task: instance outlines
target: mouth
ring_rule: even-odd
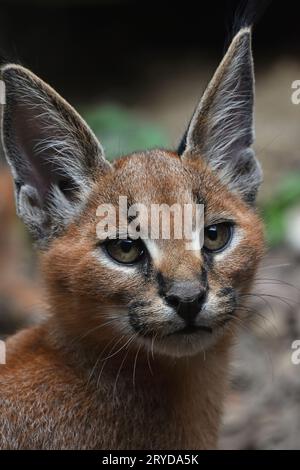
[[[148,340],[148,344],[153,352],[153,349],[162,354],[175,357],[192,356],[210,348],[218,338],[218,333],[219,329],[214,327],[216,325],[207,326],[209,325],[203,325],[187,324],[189,325],[179,327],[171,332],[167,332],[158,334],[154,332],[147,332],[140,333],[144,340]]]
[[[180,329],[168,334],[167,336],[180,335],[188,335],[199,332],[200,331],[204,331],[204,332],[212,334],[213,332],[212,328],[202,325],[199,326],[195,325],[188,325],[181,329]]]

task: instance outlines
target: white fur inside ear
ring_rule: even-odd
[[[65,129],[65,135],[61,135],[61,139],[53,137],[57,131],[56,129],[64,129],[64,124],[52,111],[51,126],[47,120],[43,128],[49,131],[49,137],[41,139],[34,147],[37,156],[50,155],[47,159],[50,162],[55,165],[57,171],[67,175],[72,180],[80,187],[84,189],[89,183],[83,170],[83,165],[79,162],[83,162],[85,158],[80,147],[75,144],[76,140],[72,138],[72,133],[70,136],[70,130]],[[42,115],[38,115],[38,119],[42,119]]]
[[[82,211],[84,206],[84,202],[87,200],[89,192],[86,190],[78,194],[78,200],[74,201],[70,201],[59,188],[57,185],[52,185],[49,195],[48,209],[52,216],[52,218],[56,221],[58,225],[66,225],[75,219]]]
[[[3,146],[15,180],[18,213],[33,232],[36,238],[45,240],[49,239],[77,217],[83,208],[95,180],[95,176],[107,172],[111,167],[104,157],[102,148],[91,130],[75,110],[48,85],[24,67],[12,64],[8,64],[1,69],[2,77],[5,83],[6,93],[6,105],[3,111],[2,128]]]
[[[17,200],[17,207],[18,215],[23,219],[25,223],[28,223],[33,226],[43,226],[46,221],[46,217],[44,212],[41,206],[41,202],[38,193],[36,189],[29,185],[23,185],[20,189]]]
[[[254,77],[251,44],[251,29],[245,28],[236,35],[202,98],[199,105],[194,114],[186,137],[186,150],[183,157],[187,155],[199,156],[205,159],[212,169],[231,190],[240,194],[246,200],[252,202],[255,197],[258,188],[262,180],[262,173],[251,146],[254,140],[253,117],[254,95]]]

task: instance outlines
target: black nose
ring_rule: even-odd
[[[167,302],[174,308],[176,309],[177,314],[185,320],[189,324],[193,323],[196,317],[200,311],[205,299],[206,293],[204,289],[192,297],[184,297],[180,295],[174,294],[167,295],[166,298]]]

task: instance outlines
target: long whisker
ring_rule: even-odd
[[[114,399],[116,391],[117,385],[118,380],[122,369],[125,362],[128,356],[130,349],[130,345],[137,336],[138,334],[136,333],[131,336],[131,340],[130,341],[127,345],[127,351],[125,355],[117,372],[117,373],[113,389],[113,399]]]
[[[258,271],[263,270],[271,269],[275,269],[283,267],[289,267],[293,265],[290,263],[284,263],[282,264],[273,265],[267,266],[269,265],[265,266],[259,267]]]
[[[104,353],[109,346],[118,336],[119,335],[115,335],[106,345],[103,350],[102,350],[100,354],[95,362],[95,363],[90,373],[88,378],[87,385],[88,386],[93,375],[98,365],[98,364],[102,357]],[[115,347],[115,343],[113,347],[111,350]],[[97,387],[98,385],[98,380],[97,382]]]
[[[272,284],[277,285],[283,284],[281,285],[286,286],[294,289],[300,292],[300,288],[292,284],[285,281],[279,279],[275,279],[271,278],[270,279],[266,278],[256,278],[254,282],[254,283],[261,284]]]
[[[264,303],[270,310],[273,316],[275,314],[274,311],[272,304],[267,300],[269,299],[266,299],[258,294],[253,294],[254,297],[256,298],[256,297]],[[247,305],[248,308],[251,306]],[[249,295],[251,295],[250,293]],[[246,307],[245,305],[244,307]]]
[[[252,296],[263,297],[261,298],[266,297],[272,298],[278,300],[279,300],[290,308],[292,309],[296,304],[297,306],[297,302],[287,297],[279,296],[274,294],[252,293],[253,294],[248,294],[249,296],[254,295]],[[246,296],[248,295],[246,294],[242,294]],[[288,303],[290,302],[294,303],[292,304]]]
[[[137,359],[142,346],[142,344],[140,344],[140,345],[135,356],[133,370],[133,387],[135,390],[135,379],[136,373]]]
[[[153,372],[150,361],[150,355],[151,349],[149,348],[147,348],[147,361],[149,369],[150,372],[153,377]]]
[[[154,343],[157,338],[158,334],[158,332],[152,337],[151,350],[152,359],[154,362]]]
[[[131,338],[131,336],[119,349],[106,357],[107,358],[105,358],[101,360],[106,361],[108,359],[113,357],[121,351],[122,351],[123,348],[126,347],[126,346],[129,342]],[[124,336],[116,343],[117,345],[120,341],[120,340],[124,338]]]
[[[245,312],[247,315],[247,320],[249,320],[251,324],[257,324],[257,317],[259,317],[259,320],[263,320],[265,324],[270,323],[274,329],[274,332],[276,335],[280,333],[279,332],[275,325],[272,323],[270,319],[265,317],[262,313],[247,306],[243,305],[239,305],[238,307],[237,305],[237,310],[241,312]],[[270,332],[267,330],[265,328],[260,322],[258,325],[264,332],[266,335],[270,337]]]
[[[81,340],[90,334],[101,329],[102,328],[115,322],[119,317],[117,316],[115,317],[111,317],[107,322],[99,324],[92,328],[88,330],[88,331],[72,340],[71,345]]]
[[[274,376],[274,366],[271,355],[264,349],[264,353],[265,353],[267,357],[269,362],[270,362],[272,374],[272,379]],[[243,319],[241,319],[237,317],[235,317],[240,325],[240,326],[244,328],[247,333],[249,333],[249,331],[252,335],[254,333],[249,329],[248,328],[246,324],[245,326]],[[239,308],[243,306],[239,306],[238,309],[241,309]],[[258,326],[262,327],[261,324]],[[255,314],[258,312],[254,312]],[[269,332],[268,335],[269,336],[270,336]],[[265,331],[264,329],[263,331]]]
[[[101,378],[103,372],[106,364],[107,364],[108,359],[106,359],[103,363],[101,368],[100,371],[97,381],[97,388],[98,388]],[[104,349],[100,357],[98,362],[100,361],[103,355],[103,354],[106,350],[110,343],[111,344],[113,342],[116,337],[115,335],[114,337],[108,344]],[[115,347],[115,342],[109,352],[109,354],[112,352]]]

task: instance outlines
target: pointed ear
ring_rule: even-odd
[[[66,102],[49,86],[28,70],[20,66],[12,64],[4,66],[1,71],[1,77],[5,84],[6,94],[6,103],[3,107],[2,137],[4,150],[15,181],[17,212],[38,239],[47,240],[64,227],[82,210],[84,200],[97,176],[110,170],[110,165],[104,158],[102,147],[86,124],[72,107]]]
[[[184,158],[204,158],[213,170],[217,172],[222,182],[229,186],[230,190],[241,195],[245,201],[252,203],[255,199],[258,188],[262,180],[262,174],[260,166],[251,147],[254,139],[253,120],[254,90],[254,83],[253,64],[251,48],[251,32],[250,28],[243,28],[234,38],[228,50],[203,96],[194,114],[180,150]]]

